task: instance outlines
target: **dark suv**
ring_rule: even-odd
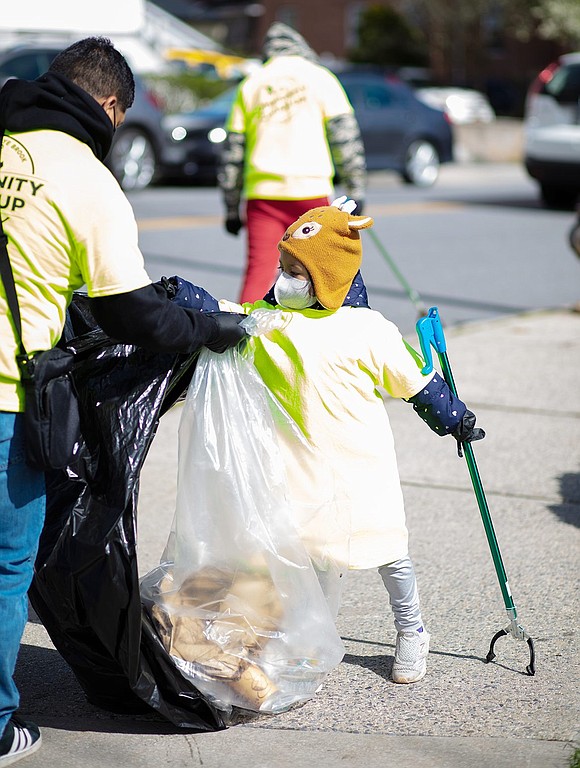
[[[453,135],[449,120],[442,110],[435,109],[421,102],[409,87],[398,81],[394,82],[374,73],[343,72],[338,76],[353,106],[358,120],[365,149],[367,166],[370,171],[388,169],[398,172],[404,181],[423,187],[431,186],[437,180],[441,163],[451,162],[453,158]],[[163,123],[167,138],[177,152],[171,168],[173,175],[201,179],[215,183],[217,167],[226,133],[224,126],[236,93],[236,87],[226,91],[202,108],[191,112],[165,115]]]
[[[161,125],[163,113],[138,77],[135,77],[135,98],[133,106],[128,110],[124,123],[116,131],[111,149],[105,162],[117,179],[124,190],[136,190],[143,189],[160,177],[168,147]],[[10,78],[33,80],[46,72],[52,60],[62,48],[54,46],[21,45],[0,52],[0,87]]]

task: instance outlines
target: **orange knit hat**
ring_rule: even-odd
[[[372,218],[365,216],[354,216],[348,212],[350,202],[354,207],[354,202],[344,197],[336,200],[329,206],[317,207],[305,213],[287,229],[282,239],[278,244],[278,250],[286,252],[301,262],[310,274],[316,297],[322,306],[330,310],[335,310],[341,307],[362,262],[362,246],[359,230],[371,227],[374,223]]]

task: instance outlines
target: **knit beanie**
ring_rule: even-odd
[[[373,219],[367,216],[355,216],[337,206],[341,198],[331,205],[314,208],[304,214],[287,229],[282,239],[278,244],[278,249],[289,254],[301,262],[310,274],[316,297],[321,305],[328,310],[335,310],[342,306],[354,278],[360,268],[362,260],[362,246],[359,230],[373,226]]]
[[[318,57],[314,50],[308,44],[303,36],[291,27],[281,22],[273,22],[269,28],[265,36],[262,49],[262,57],[264,61],[277,56],[300,56],[312,62],[318,63]]]

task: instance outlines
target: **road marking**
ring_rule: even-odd
[[[150,230],[181,229],[185,229],[198,228],[206,226],[213,226],[222,222],[224,218],[217,216],[179,216],[175,217],[137,219],[138,226],[141,231]]]
[[[464,208],[464,204],[440,201],[424,202],[368,205],[368,213],[375,216],[410,215],[426,213],[452,212]],[[222,216],[200,216],[191,215],[183,216],[137,219],[138,226],[141,231],[169,230],[178,229],[191,229],[219,225],[224,221]]]
[[[421,202],[406,203],[380,204],[376,205],[370,204],[368,210],[369,215],[400,215],[426,213],[451,212],[462,209],[465,205],[460,203],[441,201],[425,201]],[[367,209],[365,206],[365,214]]]

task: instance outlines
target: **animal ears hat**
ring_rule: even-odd
[[[357,204],[344,196],[337,199],[329,206],[314,208],[304,214],[287,229],[282,239],[278,244],[278,249],[289,254],[301,262],[310,274],[316,297],[323,307],[330,310],[335,310],[341,307],[362,262],[362,246],[359,230],[373,226],[372,217],[351,215]]]

